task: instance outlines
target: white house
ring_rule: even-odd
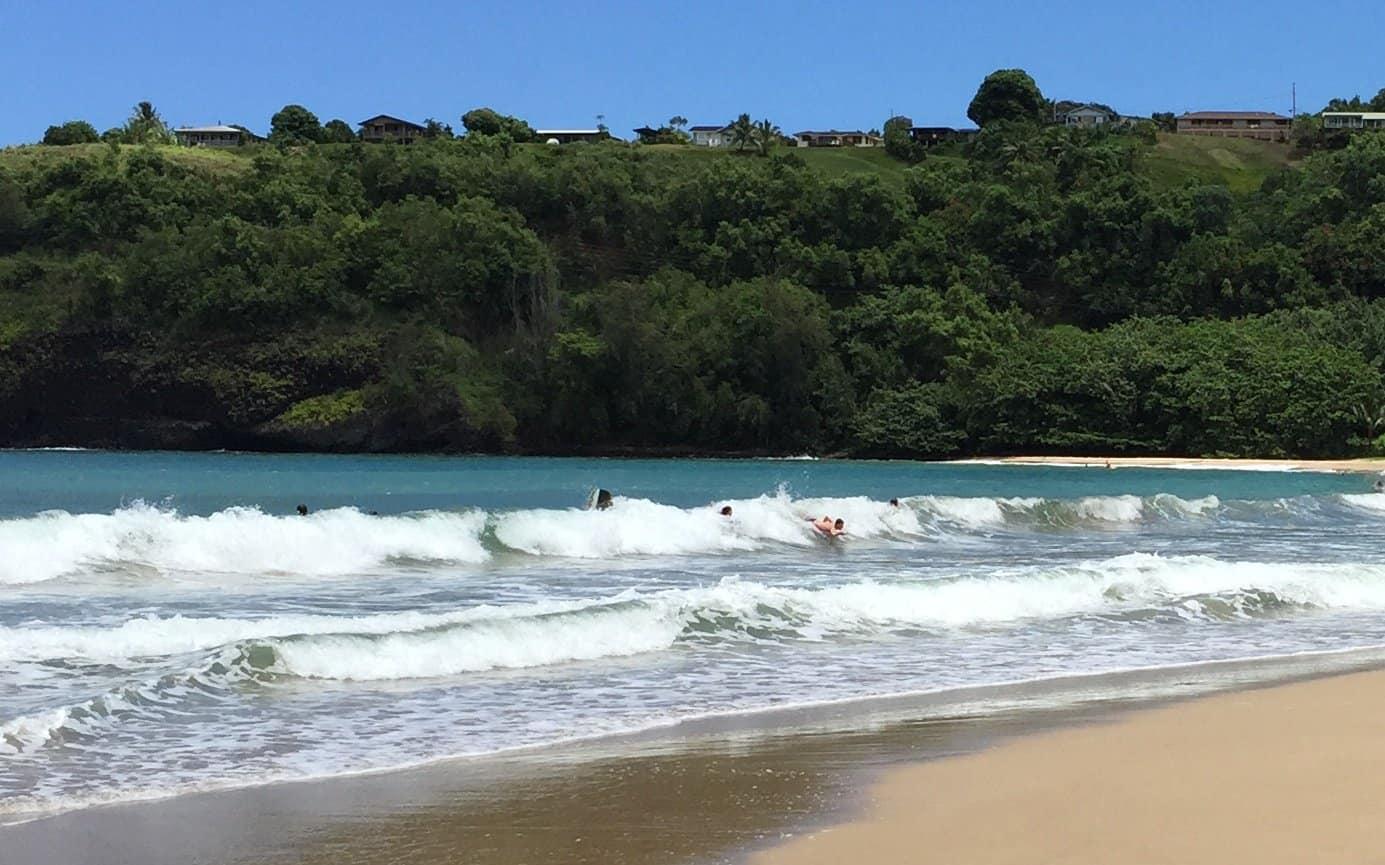
[[[600,129],[535,129],[536,141],[548,143],[566,144],[578,142],[598,142],[612,137],[607,132]]]
[[[1092,104],[1084,104],[1055,115],[1055,120],[1064,125],[1089,127],[1104,126],[1119,120],[1118,115],[1108,110]]]
[[[1322,124],[1324,129],[1385,129],[1385,112],[1322,112]]]
[[[688,131],[693,145],[711,147],[726,147],[731,145],[730,127],[725,125],[700,125],[690,127]]]
[[[185,146],[220,148],[236,147],[259,140],[257,136],[241,128],[227,125],[214,125],[195,127],[181,127],[174,130],[175,137],[179,143]]]

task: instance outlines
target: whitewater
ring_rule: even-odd
[[[812,461],[648,461],[0,452],[7,487],[0,491],[0,823],[75,807],[497,754],[516,748],[560,748],[569,740],[672,728],[682,720],[966,689],[975,712],[977,687],[1122,671],[1385,647],[1385,498],[1365,478],[1346,475]],[[845,519],[848,534],[833,542],[817,537],[809,521],[824,515]],[[597,485],[617,493],[609,511],[581,507]]]

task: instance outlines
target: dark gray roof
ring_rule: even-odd
[[[398,118],[390,115],[380,114],[358,123],[359,126],[365,126],[374,124],[378,121],[392,122],[422,131],[426,128],[422,125]]]

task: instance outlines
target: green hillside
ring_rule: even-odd
[[[1259,188],[1264,179],[1290,165],[1290,145],[1277,142],[1170,134],[1160,134],[1156,145],[1146,150],[1141,165],[1141,171],[1158,186],[1166,188],[1181,185],[1191,180],[1203,183],[1224,185],[1234,192],[1248,192]]]
[[[1287,144],[1238,139],[1228,139],[1162,134],[1153,148],[1130,141],[1140,152],[1139,170],[1159,188],[1177,187],[1190,181],[1222,185],[1239,194],[1257,189],[1266,178],[1290,164],[1290,150]],[[853,173],[876,174],[889,179],[902,180],[909,166],[878,148],[795,148],[790,151],[827,178]],[[174,163],[216,173],[236,172],[247,166],[253,155],[266,149],[256,146],[227,150],[162,146],[154,148]],[[111,152],[109,144],[93,144],[64,147],[25,146],[0,149],[0,166],[21,170],[42,162],[76,157],[95,158]],[[657,145],[639,147],[640,151],[666,158],[703,162],[755,158],[752,154],[691,146]],[[930,154],[930,160],[960,162],[962,157],[945,151]],[[135,148],[127,145],[118,149],[123,159]],[[548,145],[523,145],[538,151]]]

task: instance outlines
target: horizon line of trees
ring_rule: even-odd
[[[967,116],[980,127],[996,120],[1042,122],[1062,105],[1089,104],[1063,100],[1054,101],[1044,98],[1034,80],[1021,69],[1002,69],[988,75],[968,107]],[[174,134],[150,101],[137,102],[125,123],[100,133],[87,120],[72,120],[47,127],[40,143],[51,147],[104,141],[128,144],[173,144]],[[271,117],[268,142],[281,146],[297,146],[312,143],[351,143],[361,136],[339,117],[322,123],[315,114],[302,105],[288,104]],[[1297,116],[1292,141],[1299,152],[1340,146],[1347,136],[1326,134],[1319,117],[1325,111],[1385,111],[1385,88],[1381,88],[1372,99],[1335,97],[1321,111]],[[524,120],[483,106],[464,113],[460,119],[466,134],[504,136],[514,143],[531,143],[538,139],[532,127]],[[728,125],[736,151],[749,147],[764,156],[772,146],[790,141],[767,118],[754,123],[744,112]],[[920,161],[924,151],[900,135],[913,123],[908,116],[898,115],[886,120],[883,130],[887,151],[908,163]],[[644,139],[648,143],[686,143],[692,139],[686,130],[687,118],[677,114]],[[429,116],[422,124],[424,139],[446,139],[455,137],[452,126]],[[1154,112],[1150,119],[1156,130],[1170,132],[1176,129],[1175,112]],[[597,115],[597,129],[609,136],[603,115]]]

